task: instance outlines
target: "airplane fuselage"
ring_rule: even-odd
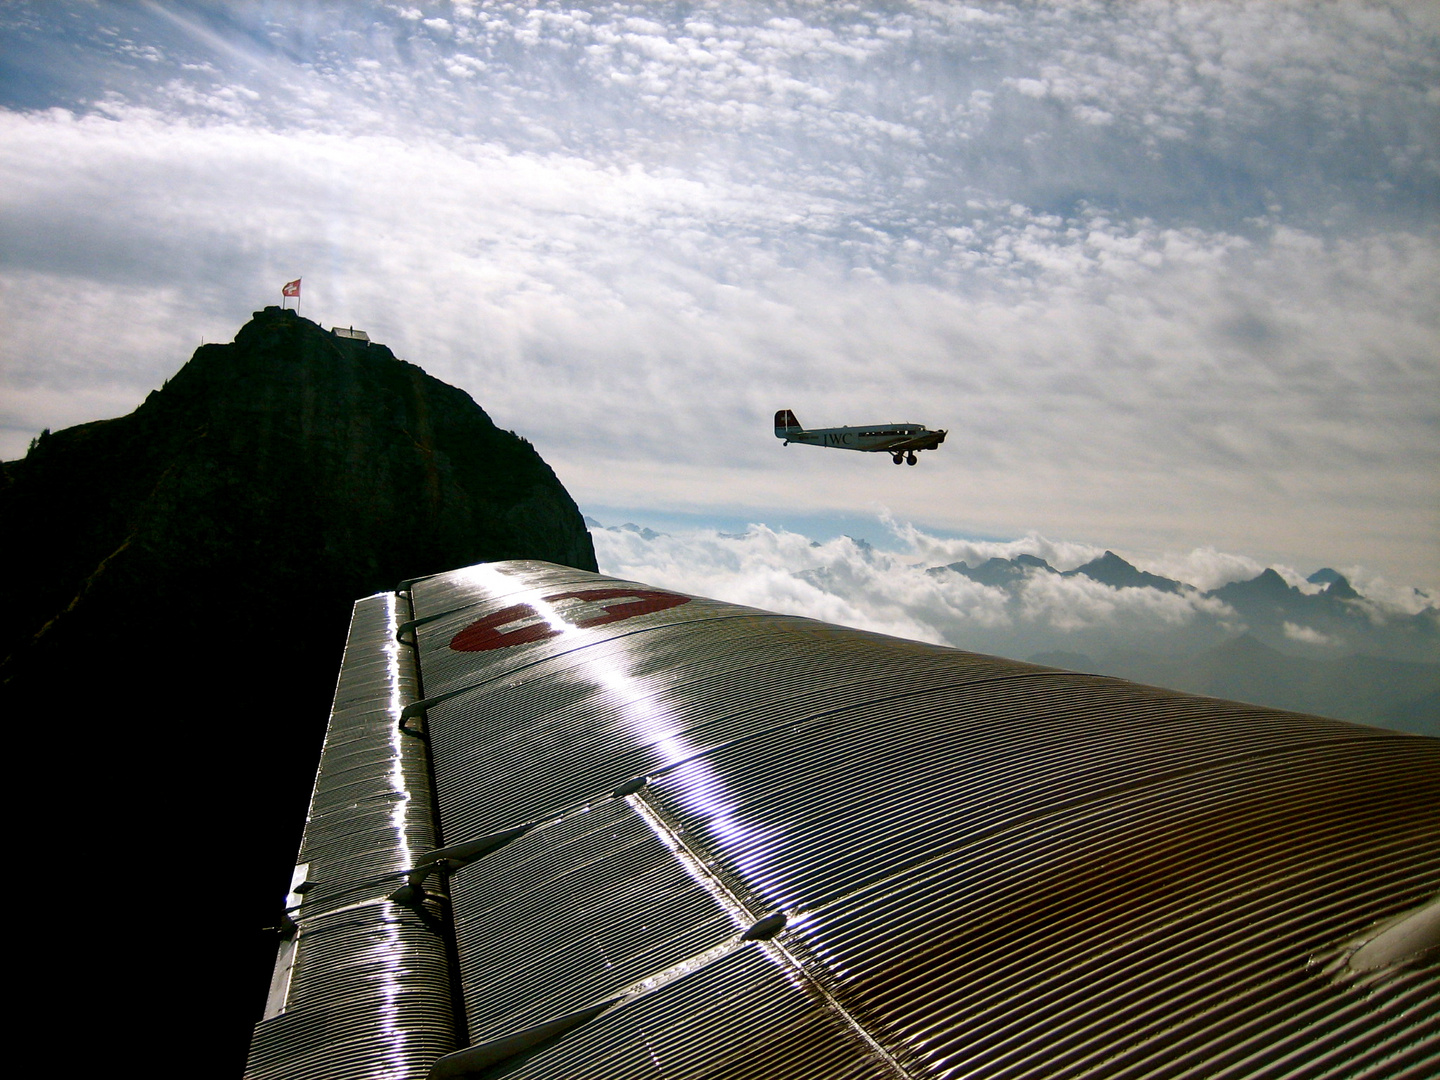
[[[800,430],[786,436],[784,441],[867,452],[888,452],[913,450],[934,449],[945,439],[946,431],[931,431],[922,425],[901,423],[872,426]]]
[[[811,429],[801,427],[790,410],[781,410],[776,413],[775,433],[785,444],[796,443],[864,452],[889,453],[896,462],[907,456],[913,465],[915,452],[937,448],[945,439],[948,431],[941,429],[932,430],[921,424],[901,422],[870,425]]]

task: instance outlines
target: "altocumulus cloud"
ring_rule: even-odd
[[[286,279],[304,276],[303,314],[357,327],[474,395],[496,418],[532,438],[582,503],[656,508],[836,511],[881,504],[938,530],[1002,536],[1034,531],[1147,550],[1243,550],[1266,560],[1365,564],[1422,584],[1438,576],[1440,278],[1440,31],[1432,8],[1405,4],[959,5],[919,2],[874,8],[807,4],[238,4],[43,5],[0,12],[7,58],[0,84],[0,380],[7,456],[38,431],[131,408],[203,339],[223,340]],[[909,418],[952,429],[944,450],[898,476],[882,461],[780,448],[767,435],[769,412],[785,405],[815,424]]]

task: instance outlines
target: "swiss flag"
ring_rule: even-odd
[[[287,297],[294,297],[298,298],[300,294],[301,279],[297,279],[285,284],[282,289],[282,296]]]

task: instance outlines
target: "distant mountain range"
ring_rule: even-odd
[[[927,569],[927,575],[957,574],[984,585],[1011,590],[1035,575],[1082,576],[1117,589],[1149,589],[1221,602],[1212,615],[1215,625],[1229,629],[1241,622],[1251,636],[1274,647],[1326,648],[1330,656],[1337,647],[1419,662],[1440,663],[1440,613],[1432,606],[1415,615],[1384,608],[1360,594],[1341,573],[1329,568],[1320,569],[1306,580],[1316,588],[1311,592],[1290,584],[1276,571],[1268,568],[1252,579],[1236,581],[1206,592],[1184,582],[1145,572],[1108,550],[1100,557],[1069,571],[1059,571],[1042,559],[1026,554],[1010,560],[993,558],[973,568],[962,562]]]
[[[1117,676],[1206,695],[1236,699],[1440,736],[1440,620],[1434,607],[1412,615],[1384,608],[1361,595],[1341,573],[1326,567],[1307,578],[1314,592],[1290,584],[1274,569],[1203,592],[1183,582],[1145,572],[1108,550],[1101,557],[1063,573],[1035,556],[990,560],[973,568],[963,562],[927,569],[929,575],[955,574],[1014,593],[1031,575],[1083,576],[1116,589],[1151,589],[1220,602],[1210,606],[1196,604],[1193,622],[1156,642],[1154,650],[1112,649],[1100,654],[1060,650],[1037,653],[1025,658],[1052,666]]]
[[[989,605],[1006,613],[1005,625],[929,611],[915,613],[956,646],[1073,670],[1113,675],[1190,692],[1313,713],[1440,737],[1440,611],[1433,603],[1412,614],[1363,596],[1342,573],[1327,567],[1309,576],[1305,589],[1291,584],[1274,569],[1206,591],[1178,580],[1147,572],[1109,550],[1083,565],[1062,571],[1036,555],[992,558],[973,566],[964,561],[922,569],[939,586],[962,579],[1000,593]],[[1131,596],[1115,595],[1117,613],[1109,623],[1075,621],[1074,627],[1037,610],[1036,597],[1046,595],[1051,583],[1090,581]],[[852,576],[819,567],[795,572],[794,576],[821,590],[865,607]],[[1176,617],[1126,625],[1126,611],[1167,611]],[[852,539],[859,559],[872,563],[887,558],[862,540]],[[653,541],[662,535],[628,523],[609,530]],[[899,568],[902,573],[921,573],[921,568]],[[590,528],[606,528],[588,518]]]
[[[973,568],[962,562],[931,568],[926,572],[933,575],[954,572],[988,586],[1007,587],[1023,580],[1036,571],[1067,577],[1082,575],[1116,588],[1154,588],[1168,592],[1181,592],[1187,587],[1178,581],[1141,571],[1107,549],[1103,556],[1069,571],[1058,571],[1045,560],[1032,555],[1022,554],[1012,559],[992,558]]]

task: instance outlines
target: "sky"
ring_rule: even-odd
[[[606,523],[679,524],[690,548],[667,555],[729,565],[721,531],[763,526],[776,572],[799,564],[784,545],[856,534],[922,563],[936,544],[1066,552],[1070,567],[1108,547],[1142,566],[1211,588],[1214,569],[1343,567],[1378,590],[1440,585],[1440,3],[1085,3],[198,3],[10,1],[0,11],[0,458],[18,458],[39,431],[129,412],[205,342],[226,341],[290,279],[303,279],[299,311],[326,326],[353,326],[475,398],[499,425],[529,437],[585,510]],[[782,445],[771,432],[779,407],[811,426],[905,421],[950,431],[943,447],[897,469],[887,457]],[[602,543],[602,569],[639,565],[613,538]]]

